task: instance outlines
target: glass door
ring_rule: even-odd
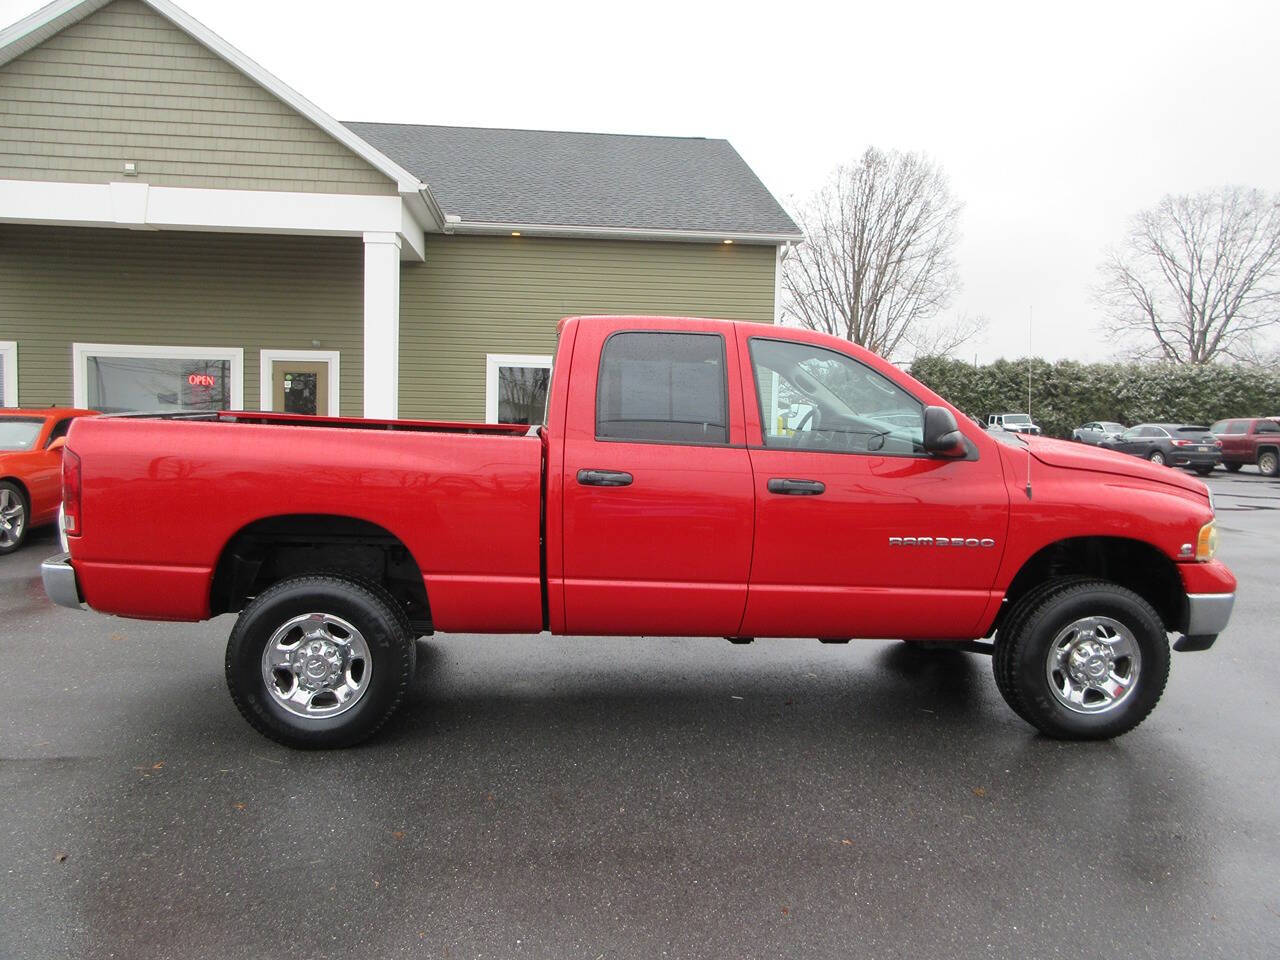
[[[329,390],[330,366],[328,361],[276,359],[271,362],[272,410],[276,412],[311,415],[329,415]]]

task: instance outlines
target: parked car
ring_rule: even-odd
[[[1041,428],[1033,422],[1031,417],[1027,414],[1019,413],[1001,413],[988,415],[988,427],[1000,428],[1011,432],[1038,435],[1042,433]]]
[[[1072,440],[1096,446],[1102,439],[1117,437],[1124,433],[1126,427],[1118,422],[1096,421],[1083,424],[1072,431]]]
[[[613,635],[821,638],[888,637],[947,642],[993,654],[997,687],[1017,714],[1052,737],[1104,739],[1134,728],[1158,702],[1170,667],[1169,632],[1177,650],[1207,649],[1229,620],[1237,581],[1218,560],[1213,503],[1203,482],[1083,445],[978,428],[917,380],[848,341],[796,328],[670,317],[595,317],[561,322],[545,426],[370,421],[260,413],[87,419],[73,425],[64,464],[66,553],[43,563],[45,590],[60,604],[150,620],[193,621],[237,611],[224,662],[232,698],[248,722],[268,737],[299,747],[340,747],[367,737],[389,718],[414,678],[415,638],[430,632]],[[772,411],[797,397],[810,407],[802,424],[780,426]],[[884,422],[906,408],[920,414],[911,428]]]
[[[1163,423],[1165,424],[1140,424],[1127,430],[1119,436],[1100,441],[1098,446],[1144,458],[1158,465],[1188,468],[1205,477],[1222,461],[1221,444],[1205,426]]]
[[[1211,426],[1211,431],[1222,445],[1222,463],[1229,472],[1237,472],[1245,465],[1257,465],[1261,474],[1270,477],[1280,476],[1280,418],[1242,418],[1220,421]]]
[[[30,529],[54,521],[61,501],[61,470],[62,450],[70,424],[77,417],[95,415],[95,411],[65,408],[26,409],[0,408],[0,556],[17,550],[25,540]]]

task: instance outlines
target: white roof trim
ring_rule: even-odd
[[[140,0],[216,54],[236,69],[284,102],[394,181],[401,194],[424,194],[429,208],[439,209],[427,185],[355,134],[313,103],[168,0]],[[107,5],[112,0],[56,0],[0,32],[0,66],[35,47],[60,31]]]
[[[775,245],[804,242],[804,233],[751,233],[736,231],[718,231],[579,225],[523,223],[517,222],[506,223],[458,220],[451,218],[450,223],[454,234],[481,234],[494,235],[518,233],[523,236],[540,236],[697,242],[723,242],[727,240],[735,243]]]

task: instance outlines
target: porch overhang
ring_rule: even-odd
[[[378,196],[166,187],[140,182],[113,182],[102,184],[0,180],[0,223],[126,229],[268,234],[359,238],[363,243],[364,281],[363,345],[364,349],[363,413],[366,417],[395,418],[398,412],[399,346],[399,264],[425,261],[425,235],[420,217],[429,210],[429,196]]]
[[[0,180],[0,223],[140,229],[362,237],[369,233],[392,233],[400,237],[400,259],[417,262],[425,259],[424,229],[403,197],[153,186],[144,182],[119,181],[103,184]]]

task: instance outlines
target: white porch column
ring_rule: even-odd
[[[400,239],[396,233],[366,232],[364,236],[364,317],[363,414],[367,418],[393,419],[398,416],[400,271]]]

